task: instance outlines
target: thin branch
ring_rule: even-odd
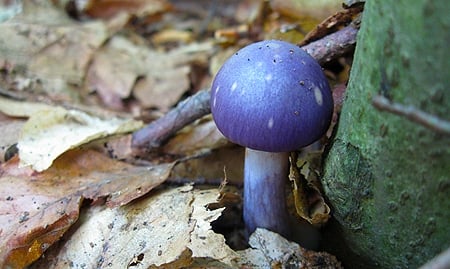
[[[326,36],[318,40],[301,47],[321,64],[323,64],[339,57],[353,50],[356,43],[356,38],[358,30],[353,25],[349,25],[341,30]]]
[[[202,90],[177,105],[177,106],[162,117],[152,122],[143,128],[137,131],[133,134],[132,145],[136,148],[145,147],[149,149],[158,147],[174,134],[185,126],[211,112],[209,104],[210,92],[207,90]],[[325,63],[331,60],[341,56],[347,53],[353,49],[356,42],[356,37],[358,30],[352,26],[348,26],[340,30],[302,47],[306,51],[321,64]]]
[[[134,147],[138,147],[145,146],[149,148],[153,148],[158,147],[172,135],[188,124],[205,115],[210,113],[209,98],[210,100],[210,92],[206,90],[202,90],[178,104],[174,109],[170,110],[167,114],[145,126],[145,127],[137,131],[133,134],[132,145]]]
[[[394,114],[402,116],[413,122],[417,123],[421,125],[438,133],[446,135],[450,135],[450,122],[439,118],[435,116],[424,112],[412,106],[405,106],[397,103],[391,102],[388,98],[378,95],[372,98],[372,103],[378,110],[383,111],[387,111]]]

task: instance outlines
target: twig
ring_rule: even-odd
[[[425,264],[420,267],[419,269],[443,269],[450,268],[450,248],[449,248],[443,252],[429,261]]]
[[[149,148],[159,147],[165,140],[188,124],[205,115],[210,113],[209,98],[210,100],[210,92],[206,90],[202,90],[178,104],[175,108],[171,110],[164,116],[152,122],[143,128],[137,131],[133,134],[132,145],[134,147],[146,146]]]
[[[177,106],[162,117],[152,122],[143,128],[133,133],[132,146],[136,148],[145,147],[148,149],[158,147],[168,139],[172,135],[187,125],[210,112],[209,102],[210,94],[209,90],[202,90],[177,105]],[[329,61],[345,54],[354,48],[356,41],[357,29],[351,26],[347,26],[341,30],[327,36],[302,47],[306,51],[321,64],[325,63]]]
[[[439,118],[435,116],[424,112],[412,106],[405,106],[397,103],[391,102],[388,98],[378,95],[372,98],[372,102],[375,107],[376,108],[381,111],[387,111],[397,115],[403,116],[412,121],[441,134],[450,135],[450,122]]]
[[[356,42],[356,37],[358,30],[353,25],[349,25],[341,30],[326,36],[320,39],[302,47],[306,51],[321,64],[323,64],[343,55],[354,49]]]

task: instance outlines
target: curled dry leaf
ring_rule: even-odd
[[[291,164],[289,178],[293,185],[293,193],[295,209],[298,215],[310,223],[315,226],[321,226],[325,224],[331,216],[330,215],[331,211],[319,189],[318,177],[318,173],[315,169],[318,167],[317,160],[320,159],[321,153],[311,154],[308,160],[297,160],[296,154],[291,154]],[[298,167],[302,167],[300,172]]]
[[[96,201],[103,198],[107,199],[107,205],[112,207],[126,204],[135,199],[142,196],[163,182],[168,176],[174,163],[157,165],[150,167],[137,167],[110,159],[94,151],[87,151],[77,150],[68,152],[57,159],[51,168],[41,173],[37,173],[28,168],[18,168],[18,158],[12,159],[1,166],[0,189],[0,267],[22,268],[36,259],[51,245],[60,238],[73,223],[77,220],[82,199],[86,198]]]
[[[105,207],[99,206],[89,208],[80,219],[79,226],[62,239],[58,247],[50,250],[33,268],[39,268],[44,265],[48,268],[61,268],[68,264],[78,267],[84,265],[89,268],[111,267],[116,268],[179,268],[189,266],[194,259],[205,258],[217,260],[225,264],[230,264],[237,254],[225,244],[224,236],[214,233],[211,229],[210,223],[219,217],[223,209],[208,210],[206,205],[217,201],[218,190],[196,190],[191,186],[184,186],[172,189],[160,190],[148,197],[129,204],[123,207],[110,209]]]

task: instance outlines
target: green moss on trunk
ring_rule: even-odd
[[[371,104],[372,97],[379,94],[403,105],[411,105],[430,114],[449,120],[450,58],[448,46],[450,42],[450,19],[447,1],[401,0],[397,1],[367,1],[364,14],[345,102],[343,107],[336,137],[326,160],[323,183],[325,191],[333,207],[335,219],[328,232],[340,234],[341,244],[337,250],[338,242],[328,239],[328,249],[338,254],[347,253],[341,257],[346,265],[357,268],[363,264],[367,268],[415,268],[450,246],[450,163],[450,137],[441,135],[399,116],[376,110]]]

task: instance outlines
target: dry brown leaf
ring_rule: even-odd
[[[14,66],[18,82],[25,80],[23,76],[29,81],[37,81],[32,89],[34,91],[41,90],[56,99],[70,101],[78,98],[79,92],[73,90],[75,85],[83,85],[84,75],[93,55],[109,36],[124,26],[128,19],[123,16],[119,17],[115,20],[107,23],[99,21],[95,21],[83,23],[78,23],[71,19],[63,12],[45,1],[23,1],[24,9],[22,13],[6,23],[0,24],[0,30],[2,37],[0,44],[0,62],[7,62]]]
[[[144,108],[154,107],[167,111],[169,107],[173,106],[188,89],[190,85],[189,74],[191,70],[190,64],[194,62],[206,64],[208,55],[212,52],[212,43],[194,44],[178,48],[168,52],[162,52],[143,46],[136,45],[124,38],[115,36],[107,45],[97,52],[88,71],[86,80],[89,88],[96,90],[105,104],[114,108],[122,108],[122,99],[129,97],[132,92]]]
[[[170,8],[169,2],[165,0],[87,0],[75,0],[75,4],[79,12],[83,12],[89,16],[94,18],[98,18],[107,19],[115,16],[120,13],[127,13],[139,17],[149,16],[166,11]]]
[[[148,197],[129,204],[123,207],[110,209],[102,206],[91,207],[80,219],[79,225],[61,241],[59,245],[47,252],[44,258],[35,264],[33,268],[41,268],[44,264],[46,268],[62,268],[68,264],[78,267],[83,265],[89,268],[109,267],[116,268],[178,268],[190,266],[193,258],[208,258],[220,260],[227,263],[237,256],[225,243],[223,236],[216,234],[211,230],[210,222],[218,218],[223,209],[207,210],[206,205],[216,201],[218,196],[218,190],[194,190],[192,186],[185,186],[172,189],[160,190]]]
[[[182,66],[178,67],[174,66],[157,72],[152,72],[137,82],[133,92],[135,97],[139,100],[141,105],[146,108],[157,108],[166,112],[171,107],[176,104],[181,97],[189,88],[190,84],[189,75],[191,71],[190,66]]]
[[[104,198],[108,199],[106,204],[112,207],[126,204],[132,200],[142,196],[163,182],[168,176],[174,163],[157,165],[150,167],[137,167],[110,159],[94,151],[88,151],[74,150],[66,153],[56,160],[53,166],[44,172],[38,173],[26,168],[18,168],[18,159],[14,158],[1,166],[0,189],[0,267],[9,266],[13,268],[20,268],[36,259],[68,229],[78,219],[78,210],[82,198],[88,198],[94,201]]]
[[[177,133],[175,137],[168,141],[168,143],[163,147],[163,151],[170,154],[179,155],[194,155],[219,148],[229,144],[229,142],[218,130],[215,124],[212,120],[210,116],[208,116],[199,121],[186,127]]]
[[[242,186],[244,159],[244,148],[240,147],[226,147],[214,151],[209,154],[204,154],[178,163],[173,169],[169,180],[177,182],[183,182],[187,179],[199,183],[218,185],[222,181],[226,174],[227,181],[235,185]]]
[[[318,176],[318,172],[315,170],[320,163],[320,157],[322,156],[322,152],[317,152],[308,154],[308,159],[297,160],[296,154],[291,154],[291,164],[289,178],[293,185],[293,193],[295,209],[298,215],[313,225],[319,227],[325,224],[331,216],[331,211],[319,189]],[[302,167],[300,172],[298,167]]]

